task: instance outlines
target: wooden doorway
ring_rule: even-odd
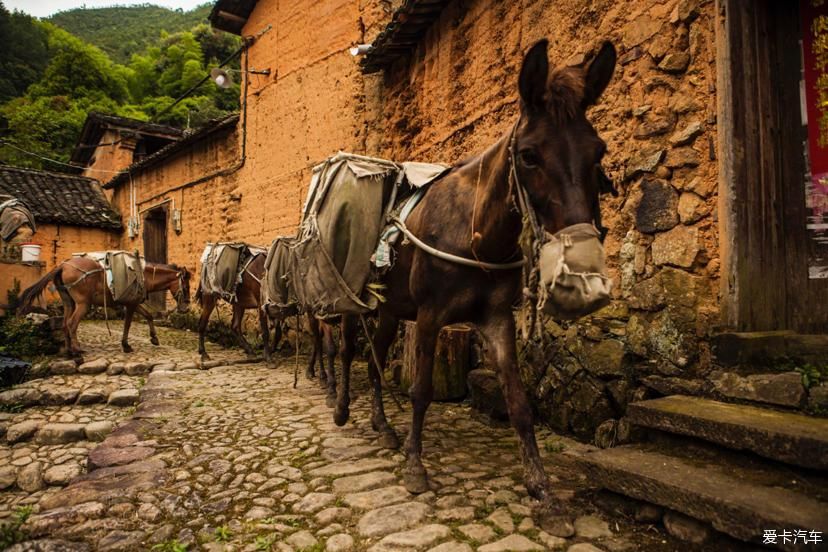
[[[144,256],[147,262],[167,263],[167,242],[168,212],[166,204],[149,210],[145,213],[143,234]],[[150,293],[147,303],[154,310],[163,312],[166,308],[166,291]]]
[[[734,331],[791,330],[802,333],[828,333],[828,278],[811,278],[809,264],[813,255],[813,240],[809,233],[806,204],[807,146],[808,128],[804,126],[800,102],[802,15],[798,1],[780,2],[773,0],[717,0],[717,39],[720,229],[723,322]]]

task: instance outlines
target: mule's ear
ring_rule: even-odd
[[[542,39],[532,46],[524,58],[519,77],[519,91],[522,102],[527,108],[533,109],[542,108],[544,104],[544,98],[546,91],[549,67],[547,54],[548,40]]]
[[[595,58],[592,61],[587,71],[585,79],[585,90],[583,104],[583,108],[595,104],[607,86],[613,74],[616,63],[617,56],[615,48],[611,42],[605,41]]]

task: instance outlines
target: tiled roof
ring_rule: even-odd
[[[184,135],[184,130],[175,127],[142,121],[140,120],[95,112],[90,112],[87,117],[70,160],[74,165],[83,166],[88,162],[98,145],[106,128],[125,129],[134,135],[153,136],[170,141],[175,140]]]
[[[205,139],[222,130],[235,128],[239,120],[239,114],[234,114],[226,117],[210,121],[192,133],[187,133],[180,140],[171,143],[155,153],[128,167],[102,186],[107,190],[129,181],[129,175],[158,164],[174,154],[187,148],[193,144]]]
[[[402,6],[394,12],[392,20],[373,42],[371,50],[361,58],[360,64],[364,73],[374,73],[382,70],[399,58],[410,53],[416,46],[429,28],[449,2],[449,0],[405,0]]]
[[[112,208],[102,191],[99,182],[87,177],[0,165],[0,194],[7,194],[23,201],[31,209],[37,223],[49,223],[110,229],[122,229],[121,217]]]

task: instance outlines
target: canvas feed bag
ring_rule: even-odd
[[[570,226],[553,235],[546,233],[548,241],[541,247],[539,257],[539,310],[558,319],[575,319],[595,311],[610,303],[612,282],[606,275],[604,251],[598,230],[592,224],[584,223]]]
[[[144,269],[145,263],[138,253],[119,250],[77,253],[73,257],[87,257],[99,263],[104,271],[106,282],[114,301],[124,303],[143,303],[147,298],[147,293],[144,275]]]

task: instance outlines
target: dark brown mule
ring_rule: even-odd
[[[534,45],[525,56],[519,77],[520,117],[510,133],[477,157],[466,160],[433,185],[406,222],[410,231],[424,242],[444,252],[489,263],[506,263],[520,258],[519,236],[523,227],[515,188],[522,187],[544,230],[553,234],[574,223],[600,223],[598,199],[604,180],[600,164],[606,148],[586,116],[586,109],[597,101],[612,77],[616,59],[615,47],[606,42],[588,68],[568,68],[549,72],[546,39]],[[496,369],[508,407],[509,417],[519,437],[527,491],[540,500],[548,496],[548,484],[535,439],[532,412],[518,372],[516,352],[516,325],[512,309],[521,298],[521,270],[486,270],[443,260],[407,242],[397,246],[397,261],[384,279],[388,300],[379,307],[379,322],[374,337],[380,368],[384,365],[400,319],[416,320],[416,375],[409,392],[413,408],[411,427],[405,443],[406,465],[403,472],[406,489],[417,494],[429,490],[426,471],[421,460],[423,423],[433,394],[432,373],[437,336],[442,327],[457,322],[475,323],[486,341],[491,356],[487,361]],[[388,443],[397,440],[382,411],[381,389],[377,366],[369,362],[369,372],[374,388],[372,423]],[[343,384],[339,386],[335,422],[342,425],[348,417],[348,363],[343,359]]]
[[[232,313],[231,329],[236,336],[240,345],[247,355],[253,355],[254,351],[246,339],[242,330],[244,310],[255,309],[259,318],[260,327],[263,343],[265,360],[269,362],[271,349],[269,345],[269,336],[267,315],[261,308],[261,281],[264,274],[265,255],[260,254],[255,256],[242,273],[242,280],[236,291],[236,300],[232,305]],[[205,348],[205,336],[208,325],[209,319],[220,298],[217,294],[204,291],[200,283],[195,298],[200,304],[201,312],[198,328],[199,334],[199,342],[198,351],[201,356],[202,360],[210,360]],[[274,348],[278,345],[281,335],[281,327],[278,321],[275,325],[276,333]]]
[[[92,305],[102,306],[119,304],[125,306],[125,316],[123,334],[121,343],[124,353],[133,351],[128,342],[128,336],[133,316],[136,311],[146,318],[149,326],[151,341],[155,346],[159,344],[151,312],[141,303],[115,302],[105,282],[105,275],[99,263],[92,259],[84,257],[77,257],[60,264],[23,293],[20,310],[25,311],[44,290],[50,281],[53,281],[61,297],[64,308],[63,328],[66,341],[67,353],[71,355],[79,355],[83,353],[78,342],[77,329],[80,322]],[[189,307],[189,284],[190,274],[186,269],[171,265],[147,262],[144,269],[144,279],[146,292],[154,292],[170,290],[177,303],[178,312],[185,312]]]

